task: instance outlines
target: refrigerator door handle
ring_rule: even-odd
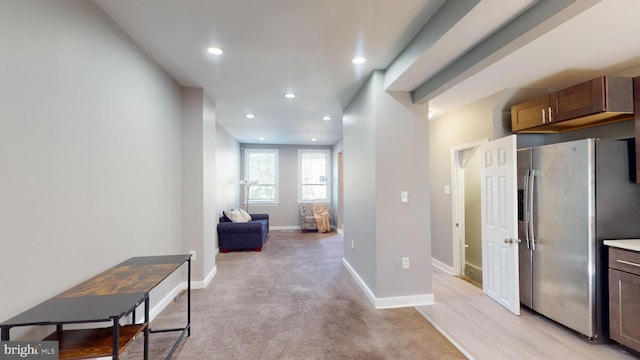
[[[528,187],[528,204],[529,209],[528,213],[529,217],[528,221],[529,223],[529,234],[531,246],[532,251],[536,251],[536,242],[534,230],[534,187],[536,174],[536,170],[530,170],[529,182]]]
[[[528,205],[529,201],[529,186],[530,170],[527,170],[524,177],[524,191],[523,202],[524,220],[525,226],[524,230],[525,236],[525,241],[528,249],[530,249],[529,222],[529,209]]]

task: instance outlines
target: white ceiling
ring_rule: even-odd
[[[183,86],[203,88],[216,104],[216,119],[241,143],[311,144],[332,145],[342,137],[342,111],[373,70],[390,68],[385,82],[388,90],[412,91],[447,69],[456,59],[464,59],[467,51],[498,31],[501,27],[538,4],[557,0],[385,0],[323,0],[319,1],[281,0],[94,0],[152,58]],[[428,101],[431,109],[439,116],[504,89],[535,86],[560,87],[631,66],[640,61],[640,23],[636,20],[640,11],[640,0],[577,0],[570,8],[527,32],[491,57],[482,59],[458,76],[449,76],[442,86],[417,100]],[[216,58],[205,50],[210,46],[218,46],[226,50],[224,55]],[[365,56],[368,62],[359,66],[350,63],[353,56]],[[457,18],[451,14],[466,6],[470,9]],[[298,96],[290,101],[283,96],[289,90]],[[433,29],[448,29],[438,36],[432,36]],[[255,113],[255,119],[246,119],[246,113]],[[321,119],[326,115],[333,117],[329,122]]]

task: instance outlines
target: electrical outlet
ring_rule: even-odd
[[[196,250],[190,250],[189,252],[192,256],[191,255],[191,260],[195,261],[196,259]]]
[[[355,247],[355,241],[352,237],[351,242],[351,248],[354,249]]]
[[[409,257],[403,257],[402,260],[402,268],[405,269],[409,269],[410,267],[410,262]]]
[[[393,265],[395,269],[400,269],[401,267],[401,259],[400,257],[397,257],[393,258]]]

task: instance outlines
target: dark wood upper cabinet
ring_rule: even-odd
[[[549,105],[549,96],[541,96],[525,102],[512,106],[511,110],[512,116],[512,130],[515,132],[525,129],[534,128],[543,125],[547,122],[547,117],[546,113]]]
[[[546,133],[572,130],[632,119],[634,115],[633,79],[624,77],[610,77],[604,76],[512,106],[512,131],[523,133]]]

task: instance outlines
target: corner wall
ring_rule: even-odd
[[[240,145],[223,126],[216,122],[216,160],[215,195],[215,206],[211,214],[217,227],[222,211],[239,207],[240,197],[239,180],[240,182]],[[216,231],[214,232],[215,238],[215,253],[219,253],[219,244]]]
[[[388,93],[384,91],[384,72],[375,71],[345,110],[343,123],[344,175],[345,190],[344,201],[345,238],[344,249],[344,259],[347,266],[377,308],[413,306],[432,303],[433,299],[431,292],[431,247],[429,209],[429,129],[426,106],[413,104],[408,93]],[[410,267],[406,269],[394,268],[395,259],[410,258]],[[408,191],[408,202],[401,202],[401,191]]]
[[[196,287],[202,287],[206,285],[205,279],[211,279],[216,272],[215,261],[216,231],[217,219],[214,214],[216,196],[214,187],[216,175],[216,137],[215,104],[204,92],[202,88],[182,88],[182,95],[182,232],[181,253],[188,253],[192,250],[196,251],[196,259],[192,261],[192,281],[204,281]]]

